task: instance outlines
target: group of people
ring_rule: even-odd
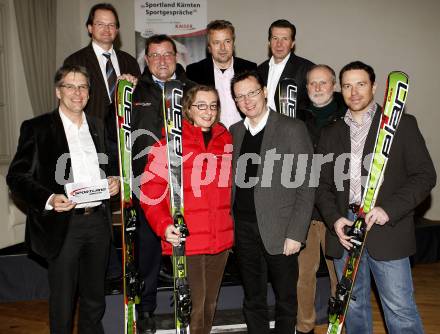
[[[234,249],[244,290],[243,311],[249,333],[269,333],[267,286],[270,281],[275,297],[275,333],[313,333],[316,316],[314,306],[317,270],[319,266],[321,249],[325,254],[333,295],[344,266],[344,258],[352,245],[346,229],[354,223],[348,206],[360,203],[368,164],[363,161],[372,152],[382,109],[373,101],[376,88],[374,69],[362,62],[355,61],[345,65],[338,75],[342,93],[336,92],[336,74],[329,65],[316,65],[294,53],[296,27],[286,19],[273,22],[268,31],[269,59],[260,65],[234,56],[235,29],[227,20],[214,20],[207,25],[207,58],[184,68],[176,62],[176,44],[168,35],[154,35],[147,39],[145,49],[146,70],[141,74],[134,58],[112,46],[120,27],[117,12],[111,4],[101,3],[92,7],[86,25],[92,43],[67,58],[55,76],[55,91],[60,104],[54,111],[23,122],[16,154],[10,166],[7,179],[10,190],[28,202],[27,241],[33,251],[47,259],[49,272],[51,333],[71,333],[75,296],[79,295],[79,333],[104,333],[101,321],[105,308],[104,277],[119,277],[121,268],[111,238],[110,206],[108,199],[78,205],[65,196],[63,185],[72,182],[89,182],[107,177],[110,196],[116,195],[119,189],[116,155],[113,96],[117,80],[122,78],[134,82],[131,129],[137,133],[132,149],[133,193],[138,218],[137,239],[138,271],[145,284],[138,309],[138,334],[154,333],[157,286],[162,254],[171,255],[171,247],[181,242],[180,231],[174,226],[169,207],[167,163],[163,135],[162,91],[166,80],[175,79],[182,81],[184,89],[183,153],[184,217],[190,233],[186,240],[188,275],[192,301],[190,333],[210,333],[223,274],[229,254]],[[383,183],[376,205],[366,216],[369,233],[346,323],[346,333],[372,333],[370,302],[370,271],[378,287],[388,330],[392,333],[424,333],[414,298],[409,256],[415,252],[414,208],[428,196],[436,181],[435,169],[414,117],[404,114],[395,137]],[[294,78],[297,84],[297,119],[279,114],[278,82],[283,78]],[[316,155],[323,157],[319,174],[314,176]],[[70,157],[60,170],[58,159],[67,153]],[[336,157],[349,155],[342,163]],[[318,176],[320,185],[311,185]]]

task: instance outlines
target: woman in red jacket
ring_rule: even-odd
[[[194,86],[185,96],[183,110],[186,118],[183,123],[183,160],[184,218],[190,233],[186,240],[188,279],[191,291],[192,306],[190,326],[191,334],[210,333],[216,306],[217,297],[229,252],[233,244],[233,225],[230,211],[232,138],[226,128],[218,122],[220,110],[218,94],[214,87],[202,86]],[[163,254],[172,255],[172,245],[178,245],[180,241],[180,232],[174,227],[169,207],[167,161],[164,140],[151,149],[144,175],[144,182],[141,187],[143,199],[142,206],[148,221],[157,235],[161,237]]]

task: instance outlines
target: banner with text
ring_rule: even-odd
[[[135,26],[136,52],[138,63],[143,71],[145,64],[144,58],[145,52],[145,40],[149,37],[155,34],[166,34],[172,37],[176,44],[178,53],[177,57],[177,61],[185,67],[189,64],[200,60],[206,57],[206,36],[207,14],[207,0],[191,0],[171,1],[149,0],[151,1],[139,0],[134,0],[135,4]]]

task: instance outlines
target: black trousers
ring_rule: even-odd
[[[275,307],[275,333],[286,334],[295,332],[297,305],[296,288],[297,284],[298,272],[297,255],[287,256],[282,254],[276,255],[271,255],[266,251],[261,238],[258,227],[257,222],[235,221],[235,233],[237,258],[245,295],[243,307],[244,314],[248,330],[248,333],[269,334],[269,321],[267,299],[267,286],[270,281],[274,292],[276,302]]]
[[[73,215],[69,223],[69,228],[63,245],[59,254],[55,259],[48,261],[48,274],[50,291],[49,306],[50,328],[52,334],[70,334],[72,330],[73,316],[77,292],[79,297],[79,311],[78,334],[99,334],[104,333],[101,321],[105,310],[105,304],[104,285],[110,239],[110,228],[103,208],[89,215]]]
[[[141,299],[140,303],[137,307],[138,312],[154,312],[157,306],[157,289],[162,256],[161,240],[153,231],[146,220],[142,209],[138,207],[137,213],[139,222],[137,230],[138,238],[137,242],[138,270],[141,278],[144,282],[144,288],[141,295]]]

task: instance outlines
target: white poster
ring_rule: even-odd
[[[178,53],[177,57],[177,61],[185,67],[189,64],[200,60],[206,57],[206,36],[207,14],[207,0],[183,0],[179,1],[153,0],[148,1],[142,0],[134,0],[135,4],[135,27],[136,51],[137,59],[142,71],[145,65],[144,59],[145,51],[145,40],[152,35],[157,34],[166,34],[172,37],[176,44]]]

